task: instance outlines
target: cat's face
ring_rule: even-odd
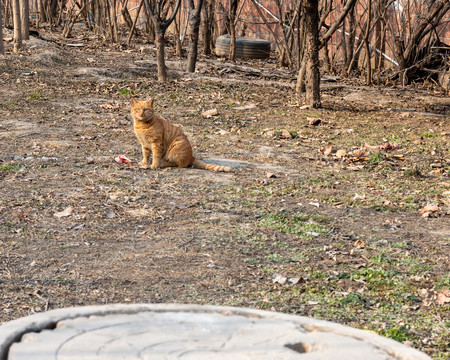
[[[154,111],[153,107],[154,99],[150,99],[146,101],[140,101],[133,98],[131,100],[131,113],[133,117],[135,120],[144,121],[147,119],[151,118],[153,115]]]

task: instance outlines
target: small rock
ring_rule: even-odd
[[[302,105],[304,106],[300,106],[300,110],[304,110],[309,109],[312,107],[309,105]]]
[[[53,215],[58,218],[67,217],[72,215],[73,209],[74,208],[70,207],[70,206],[63,210],[64,211],[54,213]]]
[[[279,274],[275,274],[274,278],[272,280],[273,283],[285,284],[287,280],[287,278]]]
[[[233,108],[236,110],[250,110],[256,108],[256,104],[251,103],[251,104],[246,105],[238,107]]]
[[[94,164],[94,158],[92,157],[87,157],[86,160],[86,164]]]
[[[58,158],[56,157],[49,157],[43,156],[41,159],[44,161],[50,161],[50,160],[54,161],[58,161]]]
[[[269,178],[277,178],[277,175],[276,174],[271,172],[267,172],[266,177]]]

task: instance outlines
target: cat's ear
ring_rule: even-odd
[[[137,101],[133,96],[131,99],[131,105],[134,106],[137,102]]]
[[[154,99],[152,98],[151,97],[148,101],[148,103],[153,110],[154,105],[153,107],[154,103]]]

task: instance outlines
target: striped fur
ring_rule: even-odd
[[[192,153],[192,148],[186,136],[179,127],[164,119],[155,113],[153,106],[154,100],[150,99],[147,101],[139,101],[131,98],[131,112],[134,122],[134,131],[142,147],[143,160],[139,163],[143,166],[148,166],[150,155],[152,153],[152,163],[150,167],[153,169],[164,167],[186,167],[192,165],[198,168],[219,172],[219,171],[228,172],[232,171],[231,167],[209,164],[195,158]]]

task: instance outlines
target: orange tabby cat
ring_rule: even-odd
[[[181,129],[155,113],[153,108],[154,98],[147,101],[139,101],[133,98],[131,100],[131,114],[134,120],[134,130],[136,135],[142,146],[143,160],[139,163],[144,166],[148,165],[150,154],[152,152],[152,160],[151,168],[154,169],[162,167],[186,167],[192,165],[199,168],[214,171],[221,171],[228,172],[233,170],[230,167],[211,164],[195,159],[192,153],[192,148],[186,136]]]

